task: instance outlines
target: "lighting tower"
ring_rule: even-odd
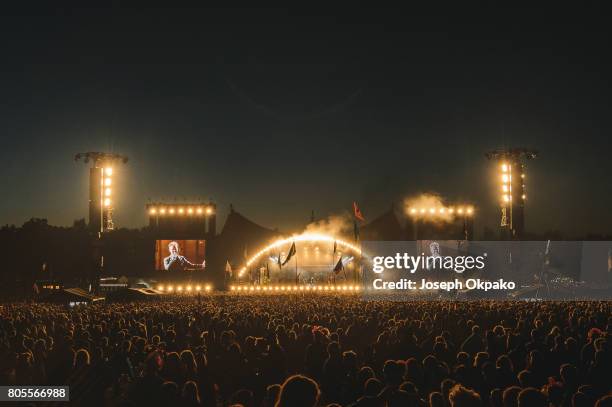
[[[539,153],[536,151],[521,147],[489,151],[485,155],[488,159],[497,161],[499,165],[499,175],[501,194],[501,220],[500,225],[505,235],[515,239],[520,239],[524,233],[526,192],[525,185],[525,161],[537,158]]]
[[[102,233],[115,229],[112,218],[113,206],[113,166],[118,163],[126,164],[129,157],[117,154],[98,152],[77,153],[74,158],[76,162],[82,159],[85,164],[92,162],[90,169],[89,196],[89,227],[92,232],[97,233]]]

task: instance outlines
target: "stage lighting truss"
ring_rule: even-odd
[[[462,217],[472,217],[475,212],[474,206],[463,204],[458,205],[448,206],[414,207],[408,208],[408,214],[413,217],[427,219],[443,218]]]
[[[153,204],[147,205],[147,209],[149,216],[154,216],[158,217],[165,216],[176,216],[180,217],[187,216],[209,216],[214,214],[215,210],[215,206],[212,204],[169,204],[159,203],[157,204]]]

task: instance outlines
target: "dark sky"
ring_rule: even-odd
[[[230,203],[258,223],[287,230],[304,225],[313,208],[318,216],[341,212],[357,200],[368,218],[389,208],[392,201],[424,191],[436,192],[451,201],[472,200],[478,208],[478,227],[497,224],[498,187],[492,179],[495,168],[483,156],[488,149],[524,145],[541,151],[541,157],[529,163],[527,227],[535,232],[556,229],[567,233],[612,232],[611,131],[611,44],[609,14],[599,9],[532,9],[494,8],[484,4],[475,9],[387,9],[323,8],[222,10],[218,9],[45,9],[3,10],[0,20],[0,94],[1,180],[0,223],[20,224],[31,217],[47,217],[52,224],[67,225],[87,214],[87,169],[71,159],[76,152],[98,150],[127,154],[131,161],[119,171],[115,222],[120,226],[138,227],[145,223],[144,206],[148,199],[210,198],[220,204],[222,219]]]

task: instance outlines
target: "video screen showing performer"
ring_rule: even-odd
[[[161,271],[176,272],[202,270],[205,268],[205,240],[156,240],[156,269]]]

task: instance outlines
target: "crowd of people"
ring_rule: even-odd
[[[152,302],[91,304],[72,308],[60,305],[15,303],[0,305],[0,385],[68,385],[73,405],[136,406],[357,406],[506,407],[573,406],[612,406],[611,348],[612,321],[611,302],[445,301],[365,301],[356,296],[296,295],[275,296],[214,295],[209,297],[172,299]]]

